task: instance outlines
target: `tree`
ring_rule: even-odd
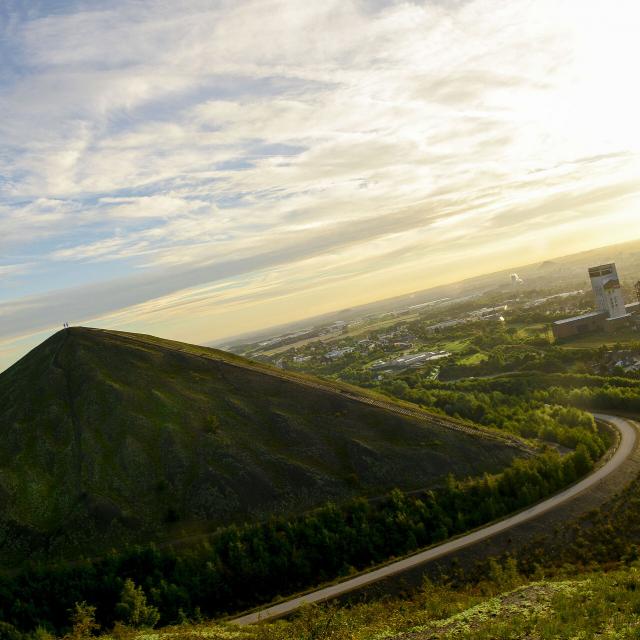
[[[6,622],[0,621],[0,640],[23,640],[24,637],[22,633],[12,625]]]
[[[64,637],[68,640],[80,640],[91,636],[99,629],[99,625],[96,623],[95,618],[96,607],[83,602],[75,604],[74,608],[70,612],[70,620],[72,627],[71,633]]]
[[[583,444],[579,444],[573,454],[573,459],[577,475],[580,477],[587,474],[593,467],[594,463],[587,449]]]
[[[120,602],[117,604],[115,609],[116,617],[124,623],[135,628],[154,627],[157,623],[160,617],[158,610],[153,606],[148,604],[144,592],[141,587],[136,586],[132,579],[127,579],[124,584]]]

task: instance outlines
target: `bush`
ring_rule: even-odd
[[[119,621],[134,628],[154,627],[159,620],[160,615],[157,609],[151,605],[147,604],[146,597],[141,587],[137,586],[131,579],[127,579],[124,584],[120,602],[116,606],[115,613]]]
[[[70,620],[72,627],[71,632],[65,636],[65,640],[80,640],[92,636],[99,629],[99,625],[96,623],[95,618],[96,607],[89,605],[85,602],[76,603],[74,609],[70,611]]]
[[[0,621],[0,640],[22,640],[24,636],[21,632],[12,625],[8,623]]]

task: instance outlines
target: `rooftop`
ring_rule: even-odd
[[[606,317],[607,313],[600,311],[596,311],[588,313],[578,316],[569,318],[556,321],[552,324],[557,325],[566,324],[581,321],[590,319],[594,319],[598,317]]]

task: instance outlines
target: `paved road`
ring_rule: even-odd
[[[602,414],[594,414],[597,419],[608,422],[617,428],[620,434],[619,446],[612,457],[607,462],[581,481],[545,501],[517,514],[471,533],[370,572],[345,581],[307,594],[253,613],[241,616],[230,621],[239,625],[246,625],[282,617],[307,604],[325,601],[345,594],[371,584],[388,577],[397,575],[455,551],[483,540],[541,515],[571,500],[594,486],[624,463],[634,450],[637,435],[636,424],[628,420]]]

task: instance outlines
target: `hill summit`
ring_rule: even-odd
[[[445,427],[437,417],[410,415],[385,407],[326,382],[287,373],[220,351],[141,335],[73,327],[52,336],[0,376],[0,563],[7,564],[41,552],[48,559],[71,551],[95,554],[118,544],[169,540],[201,534],[226,524],[264,518],[275,513],[300,513],[330,500],[339,501],[359,495],[374,496],[396,487],[408,490],[434,486],[448,474],[468,475],[501,469],[520,453],[511,443]]]

